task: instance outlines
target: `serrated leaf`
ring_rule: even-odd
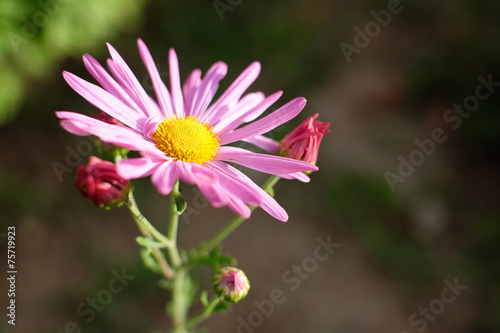
[[[237,265],[237,259],[231,256],[221,254],[221,247],[218,247],[210,252],[206,253],[200,253],[192,248],[189,252],[189,263],[192,265],[196,265],[205,264],[211,266],[212,270],[217,270],[221,266],[226,266],[228,265],[233,266]]]

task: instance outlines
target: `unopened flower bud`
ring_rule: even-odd
[[[299,160],[308,162],[314,165],[316,164],[319,147],[324,134],[329,132],[328,128],[330,123],[321,122],[314,119],[318,118],[318,114],[315,114],[304,121],[290,133],[284,137],[279,144],[278,153],[279,155]]]
[[[91,156],[87,165],[81,165],[77,170],[75,184],[80,193],[98,207],[106,209],[119,206],[126,200],[130,187],[129,181],[124,179],[117,174],[115,164],[108,161],[104,161],[97,157]]]
[[[245,298],[250,288],[249,280],[248,279],[243,271],[237,268],[233,267],[225,267],[218,270],[215,275],[213,279],[213,286],[216,293],[221,299],[227,301],[235,303]]]

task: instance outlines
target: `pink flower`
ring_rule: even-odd
[[[278,150],[279,155],[303,161],[305,161],[314,165],[316,164],[319,147],[324,134],[329,132],[328,128],[330,124],[314,120],[318,117],[317,113],[304,121],[284,138],[280,143]]]
[[[241,172],[225,162],[230,162],[284,178],[310,181],[303,171],[314,171],[318,168],[305,162],[267,154],[255,153],[245,149],[228,145],[240,141],[246,141],[275,154],[279,143],[261,135],[294,118],[306,104],[305,98],[296,98],[265,117],[255,120],[282,95],[281,91],[266,97],[260,91],[241,96],[254,81],[260,72],[260,63],[254,62],[240,75],[216,101],[212,102],[220,81],[228,71],[224,62],[216,62],[202,78],[200,69],[193,70],[181,87],[177,56],[172,48],[169,54],[170,76],[170,91],[162,81],[153,59],[144,43],[138,39],[139,52],[152,80],[157,101],[148,95],[123,59],[112,46],[108,44],[111,57],[107,62],[110,74],[93,58],[87,54],[83,57],[86,67],[102,88],[67,72],[62,74],[71,87],[92,104],[127,126],[124,127],[106,123],[81,114],[63,111],[56,112],[64,129],[76,135],[95,135],[105,142],[140,152],[141,157],[121,160],[117,166],[118,174],[127,180],[151,175],[152,182],[161,194],[169,194],[177,180],[196,185],[214,207],[227,206],[245,218],[251,216],[248,205],[259,206],[275,218],[284,221],[288,219],[286,212],[275,200]]]
[[[130,184],[128,180],[124,179],[117,174],[115,165],[108,161],[104,161],[95,156],[91,156],[87,165],[81,165],[77,170],[75,184],[80,193],[98,207],[108,209],[122,204],[126,199],[130,188]]]
[[[237,268],[233,267],[223,267],[217,271],[213,279],[213,287],[216,294],[223,300],[231,302],[236,303],[245,298],[250,288],[249,280],[243,271]]]

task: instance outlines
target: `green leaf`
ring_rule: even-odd
[[[209,304],[208,298],[208,294],[206,290],[205,290],[201,292],[200,297],[200,301],[204,307],[205,308],[207,308]]]
[[[233,266],[237,265],[237,261],[234,257],[227,255],[221,254],[221,247],[219,246],[210,252],[206,253],[199,253],[196,249],[191,249],[189,253],[189,263],[192,265],[201,265],[205,264],[210,266],[215,272],[221,266],[225,266],[229,265]]]
[[[160,273],[161,271],[159,264],[157,262],[152,255],[152,253],[151,249],[147,248],[142,248],[140,251],[140,255],[143,262],[145,266],[151,270],[156,273]]]
[[[172,280],[162,279],[158,281],[158,286],[161,288],[168,290],[172,290],[173,286],[173,282]]]
[[[139,245],[144,247],[148,249],[157,248],[165,248],[166,246],[164,243],[158,242],[147,237],[138,236],[136,239],[136,241]]]

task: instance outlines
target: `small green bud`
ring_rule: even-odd
[[[237,268],[233,267],[223,267],[217,271],[213,279],[213,285],[215,293],[223,300],[230,302],[236,303],[245,298],[250,288],[249,280],[248,279],[243,271]]]

